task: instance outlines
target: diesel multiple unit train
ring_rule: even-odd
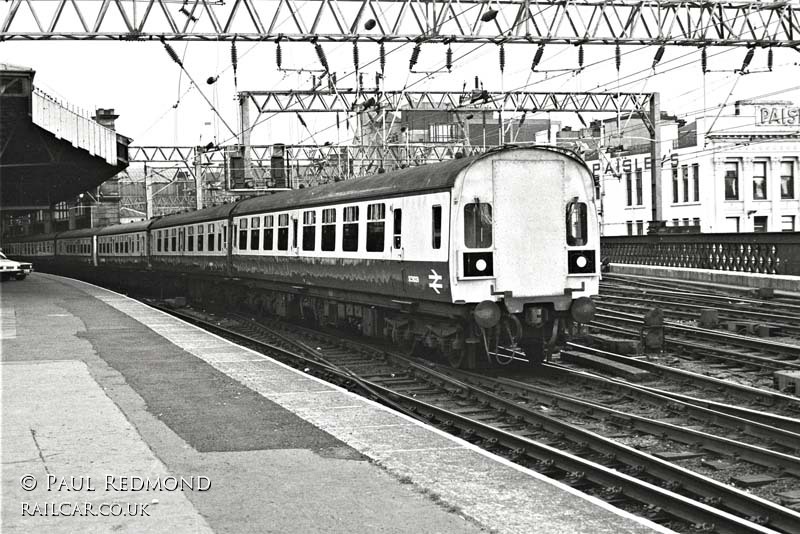
[[[316,325],[348,328],[366,336],[385,338],[400,346],[443,355],[453,366],[471,368],[507,364],[516,360],[539,363],[576,323],[590,322],[595,309],[590,297],[597,294],[600,276],[599,235],[592,175],[581,159],[565,149],[534,147],[507,147],[476,156],[303,189],[282,192],[142,222],[28,237],[6,244],[6,253],[33,261],[37,269],[60,273],[135,292],[187,297],[188,301],[277,316]]]

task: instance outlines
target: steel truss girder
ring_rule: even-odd
[[[371,41],[404,42],[422,39],[426,42],[489,42],[587,44],[662,44],[700,46],[800,46],[800,4],[795,0],[761,1],[597,0],[344,0],[12,0],[0,3],[0,40],[72,39],[137,40],[274,40],[338,42],[343,41]],[[489,9],[497,12],[495,18],[485,22]]]
[[[353,89],[343,89],[332,92],[304,90],[290,91],[244,91],[239,93],[239,99],[253,103],[258,114],[286,112],[349,112],[372,111],[450,111],[558,112],[594,112],[625,113],[646,110],[651,98],[651,93],[597,92],[499,92],[477,91],[465,93],[446,91],[357,91]]]
[[[468,155],[484,152],[484,147],[454,143],[392,143],[383,145],[351,145],[345,146],[283,145],[286,166],[293,170],[294,175],[301,182],[315,182],[342,179],[377,173],[379,168],[390,170],[406,166],[412,166],[454,159],[456,152]],[[197,152],[196,147],[184,146],[131,146],[129,150],[129,161],[133,163],[142,162],[159,165],[191,165]],[[269,168],[273,154],[273,145],[253,145],[248,148],[251,166]],[[225,163],[223,151],[201,152],[201,165],[205,167],[222,167]],[[496,148],[492,145],[485,147],[486,150]]]

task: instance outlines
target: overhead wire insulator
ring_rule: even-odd
[[[450,71],[451,73],[453,62],[453,57],[452,50],[450,44],[448,44],[448,47],[446,53],[446,67],[449,73]]]
[[[621,64],[621,49],[619,44],[617,42],[615,49],[615,64],[617,72],[621,71],[620,70]]]
[[[584,65],[585,56],[584,55],[584,49],[582,44],[580,44],[578,50],[578,59],[579,69],[583,69]]]
[[[353,45],[353,62],[355,71],[359,71],[359,55],[358,42],[354,40]]]
[[[173,61],[180,66],[183,67],[182,62],[178,55],[168,42],[167,42],[162,38],[161,40],[168,54]]]
[[[409,64],[409,70],[413,70],[418,61],[421,50],[421,42],[418,41],[413,48]]]
[[[753,47],[749,47],[747,52],[743,61],[740,71],[743,75],[745,70],[746,70],[753,58],[755,49]]]
[[[657,51],[653,60],[652,66],[653,70],[661,60],[664,54],[665,50],[665,46],[661,45]]]
[[[329,71],[329,67],[327,59],[323,48],[318,42],[314,42],[315,51],[322,66],[325,72],[328,73]]]
[[[379,59],[380,69],[382,74],[385,72],[386,60],[385,46],[382,40],[379,44]]]
[[[767,62],[768,66],[768,70],[771,72],[773,69],[773,49],[770,47],[768,50]]]
[[[364,91],[364,77],[363,73],[359,73],[358,79],[359,81],[359,91],[362,92]]]
[[[503,73],[505,68],[505,61],[506,59],[505,54],[504,45],[505,44],[501,43],[499,49],[499,65],[501,73]]]
[[[280,70],[282,69],[282,53],[280,41],[277,41],[276,44],[275,57],[277,69]]]
[[[534,71],[540,62],[542,58],[544,49],[544,44],[540,44],[534,56],[534,58],[531,66],[531,70]]]
[[[707,50],[704,46],[701,50],[701,65],[702,73],[705,74],[708,72],[708,65]]]
[[[300,122],[303,127],[308,128],[306,123],[303,118],[298,111],[296,114]]]
[[[238,87],[238,81],[237,77],[238,71],[238,54],[235,37],[231,44],[231,62],[233,70],[234,76],[234,81],[235,87]]]

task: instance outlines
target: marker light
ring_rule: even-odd
[[[583,268],[587,265],[588,259],[584,256],[579,256],[576,260],[576,264],[579,268]]]
[[[487,263],[484,259],[480,259],[475,263],[475,267],[477,271],[483,272],[487,267]]]

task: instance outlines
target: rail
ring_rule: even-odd
[[[68,141],[75,147],[88,151],[91,155],[101,157],[110,165],[118,165],[116,132],[98,123],[90,118],[77,113],[35,87],[32,92],[32,122],[59,138]]]
[[[733,233],[623,236],[603,237],[601,241],[601,255],[613,263],[618,263],[717,270],[721,271],[800,276],[800,232],[771,232],[767,233]]]

